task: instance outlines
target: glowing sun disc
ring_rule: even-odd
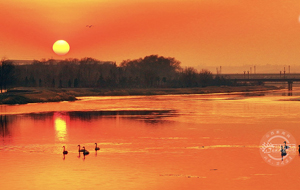
[[[57,40],[53,45],[53,51],[58,55],[64,55],[68,53],[70,49],[70,47],[68,43],[64,40]]]

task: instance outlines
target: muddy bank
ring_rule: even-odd
[[[48,102],[71,101],[77,100],[76,96],[77,97],[84,96],[119,96],[142,95],[159,95],[182,94],[197,94],[220,93],[240,92],[243,93],[253,93],[253,95],[257,94],[257,91],[278,90],[278,87],[270,86],[226,86],[220,87],[210,86],[212,87],[196,88],[158,88],[136,89],[103,89],[81,88],[14,88],[7,91],[6,93],[0,94],[0,104],[11,104],[9,105],[18,104],[37,103]]]

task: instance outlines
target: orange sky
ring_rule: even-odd
[[[116,61],[118,65],[123,59],[134,59],[153,54],[173,57],[182,62],[182,66],[192,66],[197,68],[202,65],[217,66],[266,65],[295,65],[300,64],[300,0],[283,1],[265,0],[150,0],[55,0],[48,1],[44,0],[0,0],[0,57],[5,57],[9,59],[47,59],[52,57],[56,59],[92,57],[101,60]],[[66,40],[70,45],[70,52],[64,56],[57,56],[52,50],[53,43],[60,39]],[[86,25],[94,25],[90,29]]]

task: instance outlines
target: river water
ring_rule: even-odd
[[[261,153],[261,141],[269,131],[278,129],[286,131],[294,137],[296,142],[300,140],[299,120],[300,114],[300,101],[290,101],[300,97],[299,89],[295,88],[291,97],[286,90],[243,94],[239,93],[195,95],[130,96],[114,97],[81,97],[79,101],[69,102],[28,104],[26,105],[0,106],[0,185],[1,189],[83,189],[159,189],[279,189],[283,188],[298,189],[298,182],[300,178],[300,157],[295,153],[290,153],[295,156],[289,162],[275,166],[266,162]],[[78,145],[84,146],[91,153],[85,156],[78,153]],[[69,154],[62,155],[64,145]],[[100,147],[100,151],[95,151],[95,142]]]

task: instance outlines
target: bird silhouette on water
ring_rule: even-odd
[[[89,153],[90,152],[86,150],[84,146],[83,145],[84,152],[83,150],[83,155],[88,155]]]
[[[100,147],[97,147],[97,143],[95,143],[95,151],[101,150],[100,149]]]
[[[78,145],[79,149],[78,147],[78,152],[84,152],[84,149],[80,149],[80,145]]]
[[[63,150],[64,148],[63,153],[64,155],[69,153],[68,152],[68,151],[65,150],[65,146],[63,146]]]

